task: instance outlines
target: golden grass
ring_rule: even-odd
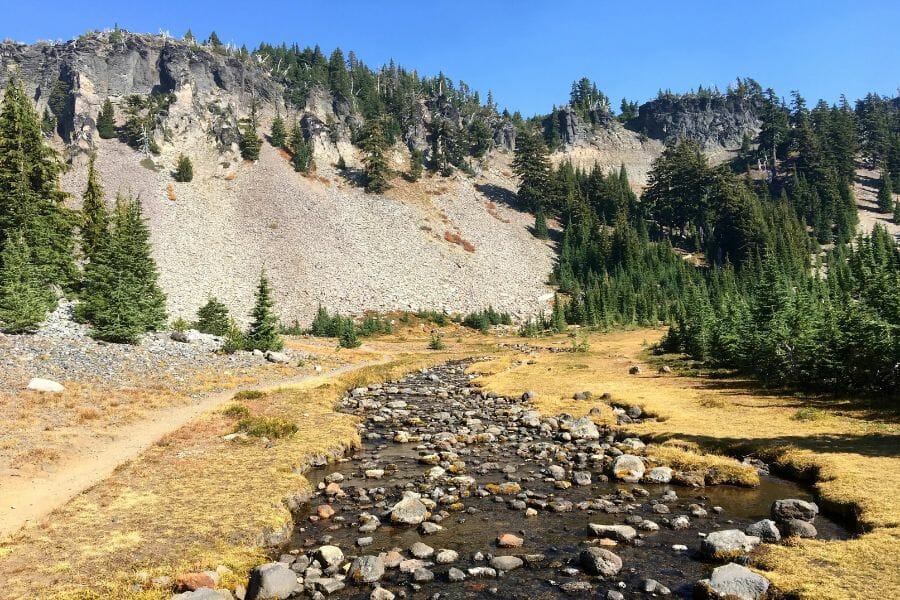
[[[717,454],[700,454],[696,450],[733,455],[751,453],[772,463],[781,470],[813,483],[819,503],[829,512],[843,517],[868,533],[850,541],[803,541],[794,547],[764,546],[759,567],[784,593],[810,599],[893,598],[900,589],[900,477],[900,435],[896,422],[852,410],[852,404],[799,395],[788,395],[754,390],[747,382],[660,374],[647,361],[646,348],[663,334],[655,329],[591,335],[591,350],[586,353],[541,354],[532,364],[517,363],[506,356],[477,368],[487,374],[477,380],[484,387],[509,396],[530,388],[537,392],[536,407],[547,413],[569,412],[581,416],[598,403],[597,394],[610,393],[613,403],[636,404],[659,419],[628,426],[628,431],[656,442],[644,452],[683,469],[703,468],[707,474],[737,482],[747,474],[746,469]],[[590,390],[596,398],[589,402],[571,400],[573,392]],[[636,363],[643,367],[641,375],[628,375],[628,368]],[[602,419],[609,421],[609,410]]]
[[[288,419],[298,425],[297,433],[267,443],[257,438],[225,442],[223,436],[233,431],[242,412],[231,416],[224,410],[204,415],[170,435],[135,460],[118,468],[113,476],[63,506],[42,523],[19,531],[0,543],[0,598],[123,598],[146,599],[167,598],[171,591],[151,588],[151,577],[225,566],[233,573],[230,584],[245,582],[248,570],[266,559],[260,533],[285,531],[292,523],[285,499],[310,491],[310,482],[298,473],[310,455],[340,453],[359,443],[355,417],[335,412],[332,407],[346,389],[398,377],[410,371],[461,356],[461,352],[404,354],[384,364],[366,367],[336,376],[310,379],[289,388],[270,392],[260,398],[246,398],[241,401],[253,416],[271,420]],[[356,357],[372,359],[372,352],[360,351]]]

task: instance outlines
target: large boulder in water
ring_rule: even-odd
[[[777,521],[787,521],[793,519],[808,521],[813,521],[819,511],[818,507],[815,503],[797,499],[782,499],[774,502],[771,509],[773,518]]]
[[[614,577],[621,569],[623,564],[622,559],[610,551],[603,548],[591,547],[582,551],[579,556],[579,562],[583,570],[590,575],[597,575],[607,577]]]
[[[638,483],[643,476],[645,471],[645,466],[641,458],[633,455],[623,454],[615,458],[612,464],[612,472],[615,478],[630,483]]]
[[[600,433],[595,423],[588,416],[584,416],[576,420],[575,420],[571,427],[570,434],[573,440],[598,440],[600,437]]]
[[[701,541],[700,552],[706,558],[723,561],[732,560],[751,550],[760,543],[760,537],[750,536],[736,529],[711,532]]]
[[[283,563],[274,562],[261,565],[254,569],[251,574],[245,598],[249,600],[270,600],[288,598],[303,587],[298,583],[297,574]]]
[[[747,600],[760,600],[766,597],[770,583],[766,578],[736,563],[730,563],[714,569],[709,579],[700,580],[697,584],[696,589],[700,596],[712,599]]]
[[[423,522],[427,515],[427,507],[422,503],[420,499],[413,496],[407,496],[393,506],[391,510],[391,522],[413,525],[417,525]]]

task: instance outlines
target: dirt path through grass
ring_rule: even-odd
[[[151,414],[146,418],[109,431],[104,440],[98,440],[89,448],[78,449],[57,466],[53,473],[44,473],[40,476],[0,478],[0,538],[13,533],[25,525],[38,521],[79,494],[110,476],[118,466],[134,458],[168,434],[178,429],[202,414],[214,410],[232,398],[235,393],[246,390],[271,391],[318,378],[327,379],[351,371],[386,363],[393,358],[388,354],[382,354],[378,359],[347,365],[317,374],[307,374],[270,382],[233,388],[210,394],[189,405],[166,408]]]

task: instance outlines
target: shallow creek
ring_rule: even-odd
[[[671,591],[670,597],[690,597],[695,581],[707,577],[716,564],[702,560],[698,551],[703,534],[722,529],[744,529],[752,523],[769,517],[773,501],[786,498],[811,499],[810,492],[791,482],[764,474],[758,488],[620,482],[612,479],[609,466],[613,455],[632,452],[616,432],[599,429],[599,439],[572,426],[572,417],[549,420],[537,417],[527,401],[483,396],[478,389],[468,387],[467,363],[450,363],[374,389],[356,390],[343,401],[344,410],[363,416],[362,448],[350,457],[307,474],[314,485],[332,483],[326,492],[322,485],[298,521],[291,547],[294,553],[312,555],[323,543],[339,547],[346,559],[330,570],[346,586],[328,590],[333,598],[368,598],[374,584],[341,579],[353,556],[378,555],[396,549],[407,559],[414,558],[410,548],[417,542],[458,553],[456,561],[437,565],[436,554],[423,557],[421,568],[435,576],[387,567],[379,584],[401,598],[555,598],[569,596],[605,598],[611,589],[627,598],[659,597],[663,586]],[[393,523],[389,511],[406,492],[415,492],[435,503],[427,520],[442,528],[427,535],[418,525]],[[623,566],[616,576],[587,576],[578,561],[581,549],[599,545],[620,556]],[[638,536],[629,541],[600,540],[589,530],[590,523],[634,526]],[[489,567],[491,558],[505,555],[521,557],[525,564],[509,571],[469,574],[469,568]],[[820,515],[813,522],[820,538],[845,538],[848,532]],[[522,539],[521,547],[499,548],[498,537],[506,532]],[[448,582],[451,567],[463,571],[464,581]],[[609,411],[608,404],[587,400],[585,405]],[[648,578],[662,584],[653,595]]]

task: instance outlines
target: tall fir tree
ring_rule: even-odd
[[[520,181],[518,192],[519,199],[526,208],[535,212],[542,207],[546,210],[548,206],[548,201],[550,177],[550,165],[546,146],[541,136],[531,129],[526,129],[517,134],[513,169]]]
[[[534,234],[538,239],[545,240],[549,238],[549,233],[545,215],[543,208],[539,207],[535,214]]]
[[[366,191],[372,193],[382,193],[391,187],[389,180],[390,176],[390,170],[386,154],[387,144],[384,133],[383,125],[379,119],[371,119],[366,123],[365,136],[361,144],[362,148],[365,153],[363,160],[366,168]]]
[[[176,168],[173,174],[174,180],[178,182],[191,182],[193,178],[193,166],[190,158],[182,154],[180,154],[176,164]]]
[[[306,140],[299,123],[295,123],[291,130],[289,143],[291,154],[291,163],[295,171],[305,173],[311,172],[313,166],[312,149],[310,145]]]
[[[63,165],[56,151],[48,146],[42,132],[40,118],[17,77],[9,77],[0,110],[0,247],[14,230],[20,232],[29,248],[38,278],[42,285],[53,285],[69,290],[78,278],[74,260],[74,230],[77,220],[75,213],[64,206],[65,193],[59,188],[59,176],[63,169]]]
[[[108,96],[104,102],[100,111],[96,124],[99,136],[103,139],[111,139],[116,137],[118,133],[116,129],[114,108]]]
[[[891,213],[894,205],[892,182],[891,177],[886,167],[882,167],[882,172],[879,191],[877,197],[878,208],[884,213]]]
[[[95,168],[96,154],[89,158],[87,184],[82,196],[83,201],[81,213],[81,242],[82,252],[89,262],[95,261],[102,245],[107,240],[108,234],[109,217],[104,198],[104,192]]]
[[[165,296],[158,284],[158,272],[152,256],[149,229],[143,219],[139,199],[118,197],[107,241],[101,245],[95,261],[87,265],[84,274],[83,302],[78,306],[78,316],[92,325],[92,335],[96,338],[119,343],[137,343],[145,332],[157,330],[166,323]]]
[[[44,319],[53,302],[53,296],[45,285],[42,285],[32,261],[31,251],[21,231],[14,231],[7,236],[0,254],[0,306],[0,330],[9,333],[19,333],[36,329]]]
[[[278,333],[278,320],[273,310],[274,302],[272,296],[272,291],[264,271],[260,275],[260,279],[257,287],[255,303],[252,313],[253,320],[245,337],[245,350],[276,351],[283,349],[283,342]]]

